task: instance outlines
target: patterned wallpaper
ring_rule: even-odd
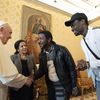
[[[64,22],[69,18],[67,13],[63,12],[53,8],[46,6],[45,6],[42,4],[35,1],[37,0],[0,0],[0,20],[4,20],[8,22],[11,26],[13,30],[12,38],[13,39],[9,40],[13,42],[9,42],[11,51],[12,53],[14,50],[13,46],[14,42],[20,38],[21,38],[21,34],[22,18],[22,6],[25,5],[38,10],[48,13],[51,15],[51,31],[53,35],[54,39],[56,42],[65,46],[69,49],[73,56],[75,60],[80,60],[78,59],[84,58],[84,55],[81,49],[79,41],[80,42],[81,37],[77,39],[75,37],[72,33],[70,29],[70,28],[65,27]],[[77,44],[73,46],[72,44]],[[92,23],[95,24],[95,22]],[[77,51],[78,49],[78,53]],[[100,20],[99,21],[100,23]],[[98,24],[98,21],[97,22]]]

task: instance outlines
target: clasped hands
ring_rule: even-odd
[[[33,76],[31,75],[27,77],[27,80],[25,84],[26,86],[30,87],[31,85],[34,81],[33,80]]]

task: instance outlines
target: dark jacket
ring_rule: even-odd
[[[73,59],[70,53],[65,47],[58,45],[54,43],[53,42],[55,52],[54,59],[54,63],[57,75],[60,81],[66,92],[70,92],[72,91],[72,87],[73,89],[76,85],[77,79],[76,80],[77,76],[75,68],[75,64]],[[43,76],[44,74],[45,76],[45,78],[48,90],[48,99],[51,100],[56,100],[54,99],[55,95],[54,96],[55,92],[54,94],[55,91],[53,85],[53,83],[49,80],[48,73],[47,62],[46,53],[42,51],[40,55],[40,63],[39,70],[38,70],[36,74],[35,72],[35,79],[37,79]]]
[[[15,65],[19,73],[23,74],[24,76],[24,73],[26,77],[27,76],[32,75],[35,70],[36,66],[35,67],[34,59],[33,55],[27,55],[26,57],[26,61],[27,59],[26,63],[23,64],[21,61],[21,58],[19,54],[15,54],[11,56],[11,59]],[[10,95],[9,94],[10,100],[33,100],[33,95],[34,91],[33,93],[34,87],[34,83],[32,83],[30,87],[28,87],[25,85],[19,89],[11,88],[10,88],[9,93]],[[26,68],[24,70],[24,66],[28,68]],[[24,65],[27,64],[26,66]]]

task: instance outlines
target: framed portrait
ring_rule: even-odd
[[[50,14],[34,9],[24,5],[22,9],[23,9],[22,16],[22,22],[21,37],[22,39],[26,39],[29,52],[33,54],[35,58],[35,61],[38,65],[39,61],[39,54],[41,50],[39,45],[38,42],[39,37],[38,39],[38,33],[41,31],[46,30],[50,30],[51,16]]]
[[[32,33],[33,34],[38,34],[39,31],[46,30],[50,30],[51,19],[51,15],[47,13],[34,9],[27,6],[23,6],[22,10],[23,8],[22,17],[22,28],[21,37],[23,38],[28,34]]]

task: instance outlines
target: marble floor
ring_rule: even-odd
[[[96,95],[95,91],[94,93],[93,91],[93,95],[90,93],[84,95],[83,98],[81,96],[73,97],[69,100],[97,100]]]

